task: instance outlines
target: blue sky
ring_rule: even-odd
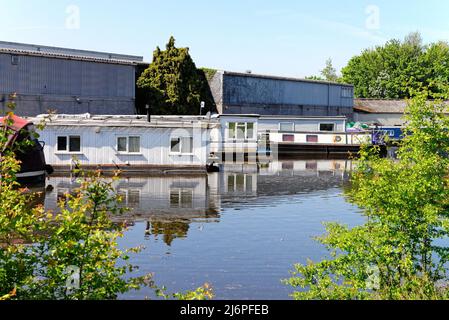
[[[397,0],[393,1],[375,0],[306,1],[282,0],[165,0],[161,1],[153,0],[57,0],[0,0],[0,40],[141,55],[149,62],[156,45],[163,47],[170,35],[174,35],[178,46],[189,46],[196,65],[234,71],[251,70],[256,73],[301,77],[319,73],[328,57],[332,58],[337,69],[343,67],[352,56],[358,54],[365,48],[372,47],[392,38],[402,39],[409,32],[420,31],[425,42],[449,40],[449,2],[441,0]]]

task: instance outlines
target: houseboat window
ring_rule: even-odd
[[[193,153],[193,137],[182,137],[181,140],[181,153]]]
[[[318,163],[315,161],[311,162],[306,162],[306,169],[309,170],[317,170],[318,168]]]
[[[128,195],[127,204],[130,206],[136,207],[140,205],[140,190],[135,190],[133,189],[128,191]]]
[[[140,151],[140,137],[129,137],[129,152],[132,153],[139,153]]]
[[[171,138],[171,153],[174,153],[189,154],[193,153],[193,137],[177,137],[175,138]]]
[[[235,139],[236,137],[235,130],[236,132],[236,123],[229,123],[229,127],[228,134],[229,139]]]
[[[252,192],[253,188],[253,177],[248,175],[246,178],[246,192]]]
[[[245,175],[243,174],[237,174],[236,177],[236,191],[239,192],[245,192]]]
[[[227,181],[228,188],[228,192],[234,192],[235,180],[234,182],[235,178],[234,175],[229,175]]]
[[[253,188],[253,178],[251,175],[243,174],[232,174],[227,177],[227,192],[231,193],[240,192],[238,193],[243,193],[252,192]]]
[[[237,126],[237,139],[240,140],[244,140],[246,137],[245,130],[246,132],[246,123],[238,123]]]
[[[283,162],[282,165],[282,169],[285,170],[294,170],[294,163],[292,162]]]
[[[193,208],[193,189],[171,189],[170,192],[170,207],[173,208]]]
[[[140,153],[140,137],[136,136],[131,136],[129,137],[117,137],[117,151],[127,153],[125,152],[132,153]]]
[[[70,136],[69,139],[69,152],[80,152],[81,150],[81,141],[80,136]]]
[[[316,135],[307,135],[306,137],[306,141],[309,143],[318,143],[318,136]]]
[[[280,123],[279,127],[280,129],[280,131],[285,132],[293,132],[294,130],[294,123]]]
[[[295,140],[295,136],[293,135],[283,135],[283,142],[294,142]]]
[[[127,152],[127,138],[125,137],[118,137],[117,140],[117,148],[118,152]]]
[[[255,133],[254,127],[255,127],[254,123],[250,122],[249,123],[243,122],[239,122],[241,123],[229,123],[228,138],[231,139],[245,140],[254,139]]]
[[[57,151],[79,152],[81,151],[81,140],[80,136],[68,136],[70,137],[64,136],[58,136],[57,139]]]
[[[247,131],[246,138],[249,139],[253,139],[254,137],[254,123],[247,123]]]
[[[63,136],[59,136],[61,137],[57,137],[57,150],[60,151],[67,151],[67,137]]]
[[[180,145],[181,147],[181,143],[180,138],[172,138],[171,141],[171,152],[174,153],[179,153],[181,150]]]
[[[321,123],[320,126],[320,131],[325,131],[330,132],[334,131],[335,127],[335,124],[331,123]]]

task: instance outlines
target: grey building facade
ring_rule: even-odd
[[[249,114],[272,115],[315,116],[345,116],[352,119],[354,99],[352,85],[329,82],[270,76],[222,71],[218,71],[210,81],[211,91],[220,114]]]
[[[135,107],[136,73],[137,67],[143,64],[143,57],[43,46],[4,42],[0,42],[0,105],[2,113],[7,111],[7,103],[13,100],[16,104],[16,114],[23,116],[35,116],[53,110],[60,114],[79,114],[83,113],[100,114],[135,114]]]

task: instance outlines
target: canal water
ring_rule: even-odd
[[[131,226],[119,243],[122,248],[144,246],[145,250],[132,256],[131,263],[141,268],[134,275],[153,273],[155,282],[166,287],[169,293],[194,289],[208,282],[212,286],[217,299],[265,299],[270,300],[289,299],[293,289],[281,283],[282,279],[288,278],[295,263],[306,263],[308,259],[319,260],[327,256],[327,251],[312,238],[324,234],[324,222],[341,222],[353,227],[364,222],[359,209],[345,201],[344,192],[353,163],[347,160],[290,160],[273,162],[264,165],[236,164],[222,166],[221,172],[202,176],[130,177],[117,181],[115,187],[125,200],[125,204],[134,210],[118,219],[128,222]],[[47,208],[54,208],[58,198],[77,186],[75,180],[68,177],[53,177],[46,183],[54,188],[46,194],[45,204]],[[120,299],[136,299],[155,298],[151,290],[145,289],[124,294]]]

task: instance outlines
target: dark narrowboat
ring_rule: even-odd
[[[44,153],[44,143],[40,142],[36,137],[34,124],[31,122],[15,115],[12,115],[0,118],[0,125],[4,130],[7,129],[12,133],[8,136],[8,139],[3,151],[7,148],[13,148],[14,151],[17,159],[21,162],[21,170],[18,172],[17,177],[18,181],[22,183],[33,184],[44,183],[46,175],[52,173],[52,167],[46,164]],[[14,149],[17,144],[28,140],[32,142],[27,147],[18,149]]]

